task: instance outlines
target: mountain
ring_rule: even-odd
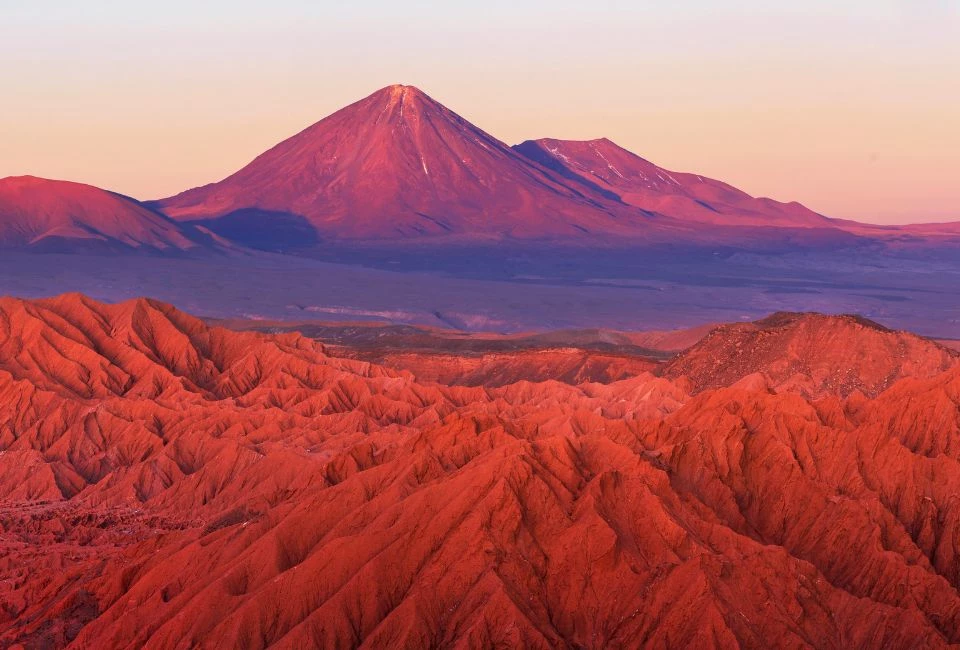
[[[781,203],[767,198],[755,198],[725,183],[695,174],[668,171],[617,145],[607,138],[588,141],[575,141],[551,139],[530,140],[515,146],[515,150],[573,182],[589,188],[613,194],[626,203],[648,211],[671,216],[675,219],[721,225],[805,228],[836,228],[835,222],[806,208],[798,203]]]
[[[0,646],[30,647],[528,647],[942,648],[960,641],[960,550],[955,542],[960,486],[960,368],[897,381],[877,397],[828,394],[814,402],[790,387],[776,394],[752,381],[689,392],[689,380],[643,375],[603,385],[524,381],[496,388],[421,384],[409,373],[332,355],[323,345],[295,333],[272,335],[216,328],[154,300],[140,299],[112,306],[69,295],[40,301],[0,300]],[[868,342],[896,334],[851,320]],[[751,350],[717,344],[727,365]],[[764,357],[772,365],[786,360],[771,349]],[[741,336],[721,327],[711,338]]]
[[[569,181],[523,156],[411,86],[396,85],[382,89],[316,123],[268,151],[228,178],[154,203],[166,214],[179,221],[201,220],[220,235],[256,245],[266,236],[266,247],[314,246],[321,240],[390,240],[441,236],[473,239],[573,237],[594,233],[635,233],[652,217],[622,204],[613,196]]]
[[[753,197],[722,182],[696,175],[665,170],[604,139],[583,142],[543,139],[509,147],[412,86],[393,85],[347,106],[267,151],[226,179],[147,204],[84,185],[24,177],[0,180],[0,245],[58,250],[97,249],[184,250],[217,240],[270,251],[320,250],[325,243],[344,242],[490,244],[506,241],[683,246],[775,250],[844,247],[883,241],[897,246],[929,241],[955,243],[960,233],[956,224],[903,227],[869,225],[827,218],[800,205]]]
[[[930,377],[941,373],[957,364],[960,354],[934,341],[906,332],[891,330],[859,316],[829,316],[813,313],[778,313],[759,321],[719,326],[670,362],[661,374],[671,378],[685,377],[691,381],[695,391],[732,385],[749,377],[778,391],[798,391],[813,398],[832,393],[845,397],[857,390],[872,398],[903,377]]]
[[[546,139],[526,142],[511,148],[413,87],[394,84],[332,114],[272,148],[226,179],[148,204],[176,220],[200,223],[222,237],[248,246],[270,250],[317,249],[325,242],[414,242],[490,243],[506,240],[685,245],[780,248],[849,246],[881,240],[899,244],[936,239],[956,240],[957,229],[881,227],[827,218],[797,203],[784,203],[749,195],[725,183],[698,175],[665,170],[605,139],[581,142]]]
[[[127,197],[83,184],[24,176],[0,178],[0,248],[10,248],[58,251],[148,250],[162,252],[178,252],[199,248],[204,237]]]

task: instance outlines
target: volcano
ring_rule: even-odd
[[[185,251],[199,247],[198,238],[183,227],[133,199],[85,184],[23,176],[0,179],[0,248],[62,251],[146,250],[162,252]]]
[[[19,246],[73,247],[106,242],[115,247],[176,250],[193,247],[198,232],[209,239],[212,234],[243,246],[273,251],[320,250],[324,244],[342,242],[406,243],[431,241],[458,245],[544,242],[583,245],[655,245],[780,250],[850,247],[884,240],[895,244],[956,241],[957,224],[910,227],[869,225],[828,218],[799,204],[754,197],[723,182],[695,174],[668,171],[604,138],[590,141],[530,140],[511,148],[412,86],[392,85],[338,111],[270,149],[226,179],[147,204],[87,186],[9,178],[5,208],[2,241]]]
[[[667,171],[604,139],[586,142],[536,140],[509,147],[412,86],[394,85],[380,90],[314,124],[266,152],[226,179],[151,203],[175,220],[203,223],[218,234],[248,246],[271,249],[312,248],[324,241],[410,241],[440,238],[444,241],[555,240],[589,242],[596,240],[671,243],[733,243],[758,239],[757,229],[780,230],[780,237],[802,229],[822,231],[822,236],[850,238],[834,221],[802,206],[753,197],[722,182],[695,175]]]
[[[315,232],[317,238],[356,240],[401,239],[441,236],[486,239],[513,238],[572,237],[600,233],[632,233],[635,237],[653,217],[622,202],[615,194],[569,180],[522,155],[410,85],[386,87],[324,119],[268,151],[228,178],[155,203],[168,216],[181,221],[202,220],[214,230],[237,240],[256,243],[264,234],[276,239],[278,229],[290,232],[291,243],[312,244],[303,233]]]

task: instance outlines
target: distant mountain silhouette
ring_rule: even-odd
[[[220,182],[193,189],[155,204],[175,220],[207,220],[211,228],[224,234],[223,226],[239,212],[263,211],[263,220],[273,219],[270,213],[300,216],[313,226],[320,239],[409,239],[433,236],[488,238],[576,237],[592,233],[637,232],[651,216],[622,203],[612,193],[573,183],[517,152],[411,86],[389,86],[339,111],[267,151],[244,168]]]
[[[578,183],[634,206],[681,220],[723,225],[834,228],[835,222],[796,203],[782,203],[769,199],[753,197],[725,183],[695,174],[668,171],[605,139],[588,141],[573,141],[550,139],[527,141],[514,147],[516,151]]]
[[[581,142],[544,139],[509,147],[412,86],[392,85],[340,110],[268,150],[228,178],[150,204],[175,220],[201,223],[215,233],[247,246],[281,251],[311,249],[326,243],[358,241],[396,242],[433,241],[469,243],[506,241],[542,241],[719,245],[838,246],[879,239],[957,237],[957,228],[914,229],[871,226],[827,218],[801,205],[753,197],[725,183],[694,174],[667,171],[605,139]]]
[[[787,250],[877,243],[956,242],[960,237],[960,224],[901,227],[870,225],[828,218],[801,205],[753,197],[725,183],[694,174],[666,170],[604,139],[588,141],[536,140],[509,147],[412,86],[393,85],[344,108],[272,148],[224,180],[147,204],[84,185],[24,177],[0,180],[0,245],[45,250],[188,250],[217,237],[245,247],[280,252],[307,251],[342,242],[492,244],[505,241],[640,245],[649,244]]]
[[[0,178],[0,248],[41,250],[58,252],[144,250],[160,252],[181,252],[197,248],[210,238],[174,222],[133,199],[88,185],[26,176]]]

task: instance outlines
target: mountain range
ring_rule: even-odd
[[[955,224],[886,228],[827,218],[801,205],[753,197],[725,183],[695,174],[665,170],[605,139],[581,142],[550,139],[532,140],[510,147],[413,87],[394,84],[332,114],[272,148],[226,179],[145,204],[88,186],[35,179],[0,179],[0,245],[9,248],[35,247],[55,241],[62,248],[99,241],[136,249],[167,251],[228,244],[279,251],[310,250],[341,242],[424,243],[564,242],[582,244],[674,244],[735,246],[768,241],[837,245],[916,240],[953,241],[960,233]]]

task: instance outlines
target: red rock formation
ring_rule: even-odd
[[[132,199],[87,185],[25,176],[0,178],[0,248],[46,248],[52,250],[73,250],[93,247],[95,251],[106,248],[123,249],[182,250],[194,248],[198,245],[175,223]]]
[[[91,648],[239,647],[731,647],[914,648],[960,643],[960,577],[956,531],[960,515],[960,367],[932,377],[905,377],[877,397],[828,395],[813,401],[796,392],[772,393],[745,383],[688,394],[689,383],[644,375],[605,385],[523,381],[498,388],[421,385],[410,374],[330,355],[321,345],[296,334],[266,335],[217,329],[148,299],[110,306],[68,295],[45,301],[0,300],[0,645]],[[909,338],[862,323],[843,321],[883,353]],[[927,366],[899,363],[900,373],[926,375]],[[711,349],[728,350],[713,333]],[[870,374],[860,384],[878,386]]]
[[[689,379],[697,391],[731,385],[739,381],[749,381],[758,388],[766,385],[778,391],[796,391],[811,397],[833,394],[845,397],[857,390],[873,397],[904,376],[921,377],[934,376],[955,365],[959,353],[936,342],[907,332],[895,332],[866,319],[854,316],[831,316],[797,313],[778,313],[759,321],[720,326],[668,364],[663,371],[664,376],[674,378],[683,376]]]
[[[653,371],[660,364],[651,359],[593,352],[572,348],[560,348],[531,351],[488,353],[475,355],[411,352],[361,353],[358,357],[390,368],[410,370],[419,382],[433,382],[450,385],[498,387],[522,381],[539,382],[553,380],[575,385],[589,382],[610,383]]]

